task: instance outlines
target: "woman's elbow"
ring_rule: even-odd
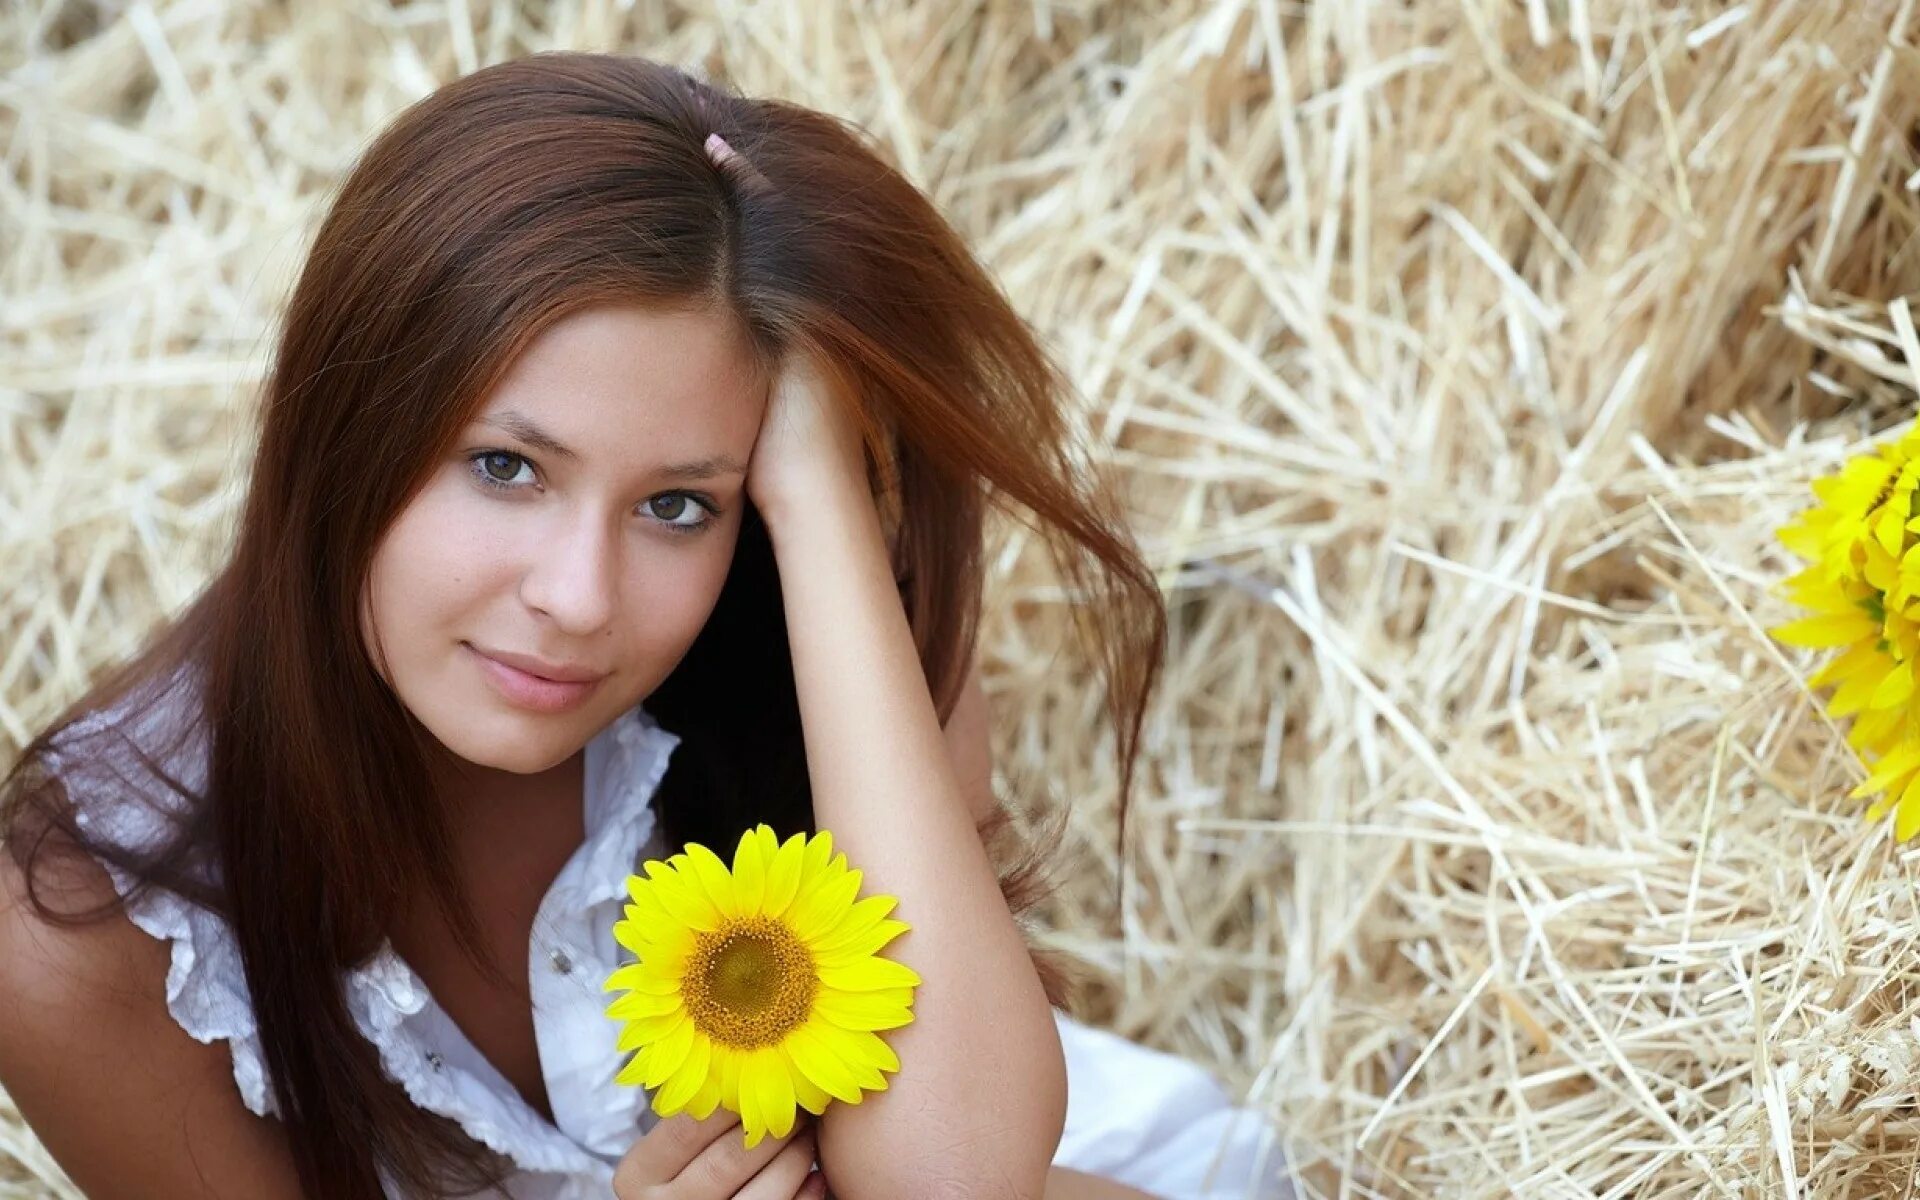
[[[1002,1116],[990,1135],[975,1142],[978,1152],[952,1160],[937,1174],[930,1191],[939,1200],[1041,1200],[1048,1195],[1050,1170],[1065,1128],[1068,1083],[1065,1058],[1056,1027],[1049,1014],[1046,1035],[1020,1060],[1025,1066],[1018,1078],[1004,1081],[1004,1101],[996,1106]]]

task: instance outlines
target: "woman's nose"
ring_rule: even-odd
[[[582,514],[563,527],[544,531],[540,544],[533,547],[530,567],[523,578],[522,595],[528,606],[547,615],[563,632],[583,636],[597,632],[609,623],[617,605],[618,542],[603,520]]]

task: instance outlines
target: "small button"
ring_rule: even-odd
[[[432,1069],[437,1072],[442,1070],[443,1064],[442,1056],[437,1052],[429,1051],[426,1055],[427,1061]]]
[[[550,951],[550,960],[555,970],[562,975],[569,974],[574,964],[563,949],[556,948]]]

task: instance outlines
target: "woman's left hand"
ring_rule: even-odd
[[[789,350],[776,370],[746,479],[748,497],[771,528],[789,504],[815,501],[825,486],[830,496],[850,482],[858,486],[849,496],[871,498],[866,465],[865,442],[849,398],[836,395],[828,377],[808,350],[798,346]],[[754,190],[772,186],[753,164],[735,151],[717,132],[704,143],[707,155],[734,186]]]
[[[750,499],[771,527],[793,505],[819,501],[825,488],[828,496],[850,488],[846,495],[871,499],[866,464],[864,439],[850,400],[837,394],[811,353],[796,348],[786,354],[771,384],[766,411],[749,461],[746,488]]]

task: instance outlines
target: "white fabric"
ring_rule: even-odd
[[[656,1120],[647,1090],[613,1082],[625,1056],[617,1049],[618,1024],[605,1016],[604,981],[624,960],[611,931],[624,903],[626,876],[647,859],[667,857],[650,803],[679,739],[635,705],[592,739],[585,750],[584,841],[562,868],[538,907],[528,948],[535,1035],[553,1120],[542,1117],[458,1029],[410,967],[386,943],[366,965],[344,972],[346,1002],[358,1030],[376,1047],[383,1068],[419,1106],[457,1121],[475,1140],[510,1157],[519,1169],[502,1195],[508,1200],[606,1200],[616,1162]],[[1271,1130],[1260,1113],[1238,1106],[1195,1064],[1087,1026],[1055,1011],[1069,1069],[1069,1113],[1054,1164],[1120,1181],[1170,1200],[1291,1197]],[[174,1019],[198,1041],[228,1043],[237,1089],[248,1108],[261,1115],[276,1114],[236,942],[225,920],[162,889],[150,888],[128,905],[133,924],[172,945],[165,1000]],[[96,749],[84,740],[114,719],[95,713],[62,735],[51,758],[89,831],[128,848],[153,844],[168,819],[150,806],[178,802],[110,739]],[[166,769],[197,793],[205,784],[204,740],[188,729],[176,752],[159,755]],[[180,689],[128,736],[154,753],[155,739],[178,728],[167,719],[193,711],[191,688]],[[124,895],[132,882],[112,864],[103,863]],[[388,1196],[406,1199],[389,1180]]]

